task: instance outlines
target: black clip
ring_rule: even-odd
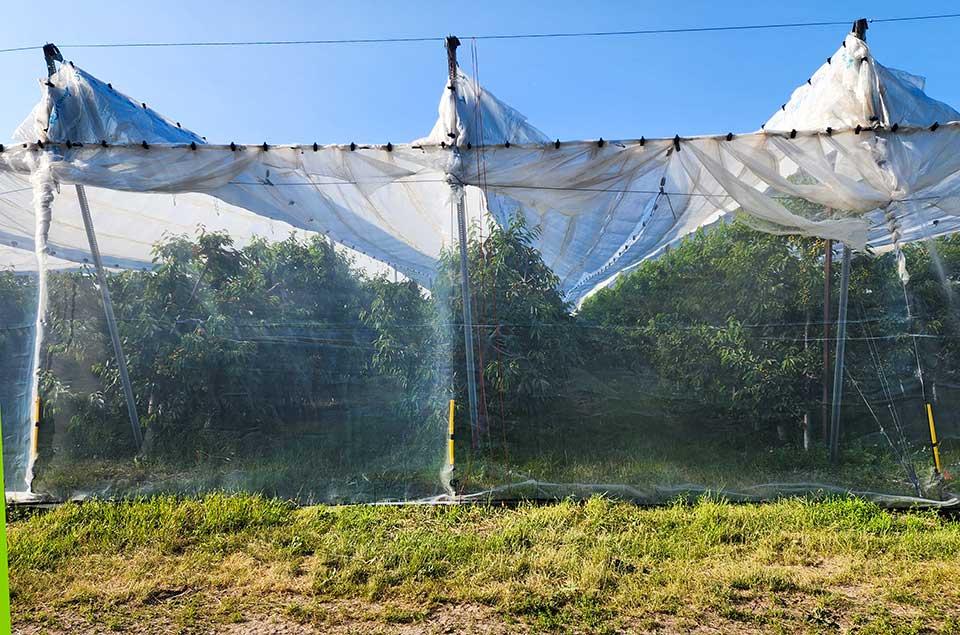
[[[827,61],[828,64],[831,64],[831,57],[828,57],[826,61]]]
[[[4,150],[4,145],[2,144],[0,144],[0,152],[1,154]]]
[[[939,127],[940,126],[939,122],[935,122],[929,129],[931,131],[936,131]]]
[[[108,147],[108,144],[106,140],[101,140],[100,145],[105,148]]]
[[[237,149],[236,143],[232,142],[230,144],[230,149],[235,152]]]
[[[388,152],[392,152],[393,148],[393,146],[391,142],[388,142],[386,145],[386,151]]]
[[[350,148],[351,151],[355,151],[357,146],[356,145],[353,141],[352,143],[351,141]]]
[[[559,149],[560,147],[560,141],[561,140],[557,139],[554,144],[555,149]]]
[[[680,138],[677,134],[674,138],[673,143],[676,150],[678,153],[680,150]]]
[[[645,144],[645,137],[641,136],[639,143],[642,148]]]
[[[899,123],[894,123],[891,127],[891,131],[893,132],[897,132],[899,128]]]
[[[181,122],[176,122],[176,125],[178,129],[182,128],[181,124],[179,123]]]
[[[598,147],[602,148],[605,144],[605,142],[603,138],[601,137],[598,141],[597,143]]]
[[[191,141],[190,147],[193,151],[197,150],[197,144],[193,141]]]
[[[792,129],[790,133],[790,137],[791,139],[795,139],[797,135],[797,133],[796,129]]]
[[[144,149],[149,149],[149,145],[148,144],[144,139],[141,144]]]
[[[510,144],[509,140],[506,140],[504,146],[506,148],[510,148],[511,144]],[[468,146],[469,148],[469,143]]]
[[[265,141],[262,145],[263,152],[264,151],[268,151],[269,149],[269,147],[267,143]]]
[[[110,90],[114,90],[113,89],[112,83],[107,82],[109,83],[107,85]]]
[[[811,79],[809,77],[806,83],[809,85],[812,85]]]
[[[854,130],[855,134],[859,135],[860,134],[862,130],[862,126],[858,124],[855,128]]]
[[[141,105],[143,109],[147,109],[147,106],[145,102],[142,102]]]
[[[42,140],[38,140],[37,143],[38,148],[42,149],[43,147],[44,149],[44,145]]]
[[[68,138],[65,143],[66,148],[68,149],[72,148],[72,144],[70,140]]]
[[[318,151],[318,146],[317,142],[314,142],[313,145],[313,151],[316,152]]]
[[[832,127],[827,127],[826,129],[826,133],[828,136],[832,136],[833,131]]]
[[[785,104],[782,104],[781,106],[781,110],[784,111],[785,111]]]

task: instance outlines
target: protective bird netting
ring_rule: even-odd
[[[711,491],[750,501],[797,493],[855,492],[889,504],[953,504],[949,474],[956,468],[960,394],[960,316],[955,298],[960,255],[960,113],[924,95],[922,78],[880,65],[854,34],[756,133],[662,139],[554,141],[453,65],[431,134],[409,144],[325,145],[212,144],[69,62],[41,83],[42,100],[0,152],[0,349],[0,398],[8,495],[56,498],[229,490],[261,491],[310,503],[611,495],[650,503]]]

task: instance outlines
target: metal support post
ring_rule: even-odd
[[[464,337],[466,364],[466,375],[471,426],[472,445],[476,448],[479,444],[479,418],[478,409],[476,367],[474,357],[474,343],[472,307],[468,260],[467,227],[463,185],[456,183],[453,187],[457,208],[457,224],[459,245],[461,289],[463,309]],[[457,81],[457,64],[456,51],[461,42],[454,36],[449,36],[446,41],[449,75],[449,88],[456,101]],[[450,133],[452,152],[459,155],[456,137],[458,120],[456,104],[454,102],[453,115],[453,129]]]
[[[848,299],[851,258],[851,251],[848,246],[844,244],[843,249],[837,332],[837,342],[835,366],[834,370],[830,443],[830,453],[831,461],[835,463],[839,455],[840,417],[840,410],[842,399],[843,376],[844,370]]]

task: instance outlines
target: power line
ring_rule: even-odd
[[[562,32],[466,35],[465,39],[484,40],[502,40],[601,37],[745,31],[842,26],[852,24],[850,20],[838,21],[819,21],[695,27],[688,27],[603,31]],[[81,43],[60,45],[60,49],[135,48],[212,47],[328,45],[351,44],[377,44],[443,42],[445,37],[426,37],[355,38],[337,39],[275,40],[164,42]],[[952,13],[870,19],[869,23],[892,23],[960,18],[960,13]],[[43,45],[34,45],[0,49],[0,53],[40,50]]]

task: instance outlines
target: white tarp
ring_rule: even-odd
[[[51,155],[50,172],[57,184],[49,240],[50,257],[79,263],[89,256],[71,183],[86,184],[107,265],[149,266],[151,246],[166,233],[192,233],[198,225],[227,232],[241,243],[255,235],[280,240],[296,229],[319,232],[429,285],[441,250],[451,243],[451,181],[482,189],[492,216],[502,223],[521,215],[538,233],[535,245],[561,279],[563,291],[574,301],[617,273],[658,253],[687,234],[738,210],[761,230],[839,239],[858,249],[926,235],[936,219],[939,234],[953,229],[957,207],[957,125],[947,123],[957,112],[923,95],[921,79],[877,64],[862,41],[851,37],[769,121],[763,131],[743,135],[654,140],[551,142],[518,113],[459,72],[456,91],[444,89],[437,123],[428,138],[394,146],[213,146],[77,68],[65,64],[44,86],[44,98],[20,129],[21,142],[0,152],[0,245],[31,250],[34,225],[28,178],[37,152]],[[454,139],[459,146],[459,160],[448,147]],[[41,149],[31,138],[49,138]],[[451,130],[454,106],[459,127]]]
[[[922,78],[879,65],[872,57],[866,43],[849,34],[840,49],[774,114],[761,132],[679,140],[601,141],[489,149],[464,155],[483,168],[484,180],[469,180],[478,170],[470,164],[464,168],[468,182],[478,182],[486,191],[491,212],[503,223],[512,215],[522,215],[531,226],[541,230],[536,246],[559,276],[570,300],[580,300],[599,284],[609,284],[619,274],[699,228],[721,219],[727,212],[742,211],[755,228],[775,232],[831,238],[861,250],[868,245],[876,249],[934,234],[960,230],[959,112],[924,95]]]

